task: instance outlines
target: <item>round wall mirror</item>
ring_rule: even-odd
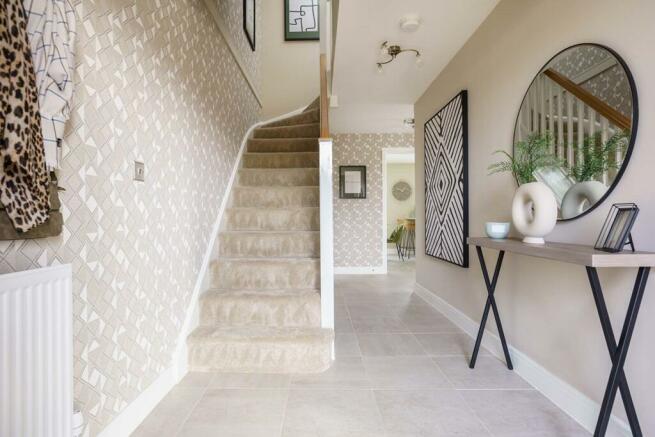
[[[515,123],[513,156],[511,160],[512,173],[518,184],[538,181],[547,185],[556,196],[560,220],[571,220],[587,214],[604,201],[619,181],[628,163],[636,136],[638,120],[637,93],[633,78],[626,64],[612,49],[596,44],[580,44],[566,49],[554,56],[541,70],[533,80],[524,97]]]

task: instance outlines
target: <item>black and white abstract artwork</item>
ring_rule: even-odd
[[[298,40],[319,40],[319,0],[285,0],[285,15],[286,19],[285,32],[285,40],[289,41]]]
[[[468,236],[468,181],[467,170],[468,150],[467,91],[463,90],[426,122],[424,128],[425,175],[425,250],[427,255],[467,268],[469,264],[468,246],[466,240]]]

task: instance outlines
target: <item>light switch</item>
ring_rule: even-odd
[[[135,161],[134,164],[134,180],[144,182],[145,178],[145,166],[143,162]]]

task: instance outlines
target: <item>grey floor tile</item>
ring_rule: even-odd
[[[335,313],[335,333],[353,333],[354,331],[352,323],[350,318],[348,314],[344,312]]]
[[[288,390],[228,390],[210,389],[205,394],[179,432],[178,437],[275,437],[280,435],[288,394]]]
[[[252,389],[256,388],[263,389],[279,389],[288,388],[291,379],[290,375],[278,374],[255,374],[233,373],[217,373],[209,386],[212,388],[231,388]]]
[[[370,383],[365,370],[361,357],[338,357],[327,371],[316,374],[293,375],[291,381],[291,388],[370,388]]]
[[[412,334],[386,334],[364,333],[359,333],[357,336],[359,341],[359,345],[363,356],[387,356],[426,355],[423,348]]]
[[[205,392],[205,388],[192,388],[175,386],[164,398],[148,416],[132,435],[134,437],[160,437],[165,434],[174,435],[181,427],[196,405],[200,400]]]
[[[533,390],[465,390],[460,393],[479,418],[494,435],[513,437],[533,437],[560,436],[573,437],[590,435],[584,429],[537,391]]]
[[[372,391],[368,390],[290,390],[283,430],[282,437],[381,437],[385,436],[380,415]]]
[[[399,389],[421,388],[423,389],[450,388],[451,385],[445,376],[441,371],[429,357],[418,357],[405,356],[401,357],[363,357],[363,361],[366,372],[371,384],[374,389],[394,388]]]
[[[433,436],[443,437],[458,436],[467,437],[490,436],[489,432],[477,418],[457,391],[448,389],[444,390],[383,390],[374,392],[388,437]]]
[[[190,372],[182,378],[182,380],[178,383],[177,387],[198,388],[205,388],[209,387],[215,375],[214,373],[206,372]]]
[[[337,359],[344,357],[361,357],[361,352],[357,338],[356,334],[341,334],[339,333],[335,335],[335,350]]]
[[[469,335],[461,333],[416,333],[415,337],[429,355],[439,356],[442,355],[461,355],[469,357],[472,353],[474,345],[474,341]],[[483,353],[482,349],[480,352]]]
[[[532,388],[529,384],[514,372],[506,367],[505,363],[492,356],[484,356],[480,355],[474,369],[470,369],[468,365],[468,357],[464,356],[443,356],[433,357],[433,359],[452,383],[455,388],[460,389],[528,389]]]
[[[391,315],[374,315],[365,315],[357,317],[353,317],[352,324],[355,332],[360,333],[408,333],[409,329],[408,328],[399,317]]]

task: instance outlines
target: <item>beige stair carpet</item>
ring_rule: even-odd
[[[319,183],[318,158],[319,114],[316,101],[303,112],[256,129],[248,142],[231,196],[230,205],[225,214],[218,239],[218,258],[211,265],[211,287],[200,299],[200,325],[188,338],[190,371],[207,371],[261,373],[314,373],[326,370],[331,363],[333,331],[320,328],[320,284]]]

